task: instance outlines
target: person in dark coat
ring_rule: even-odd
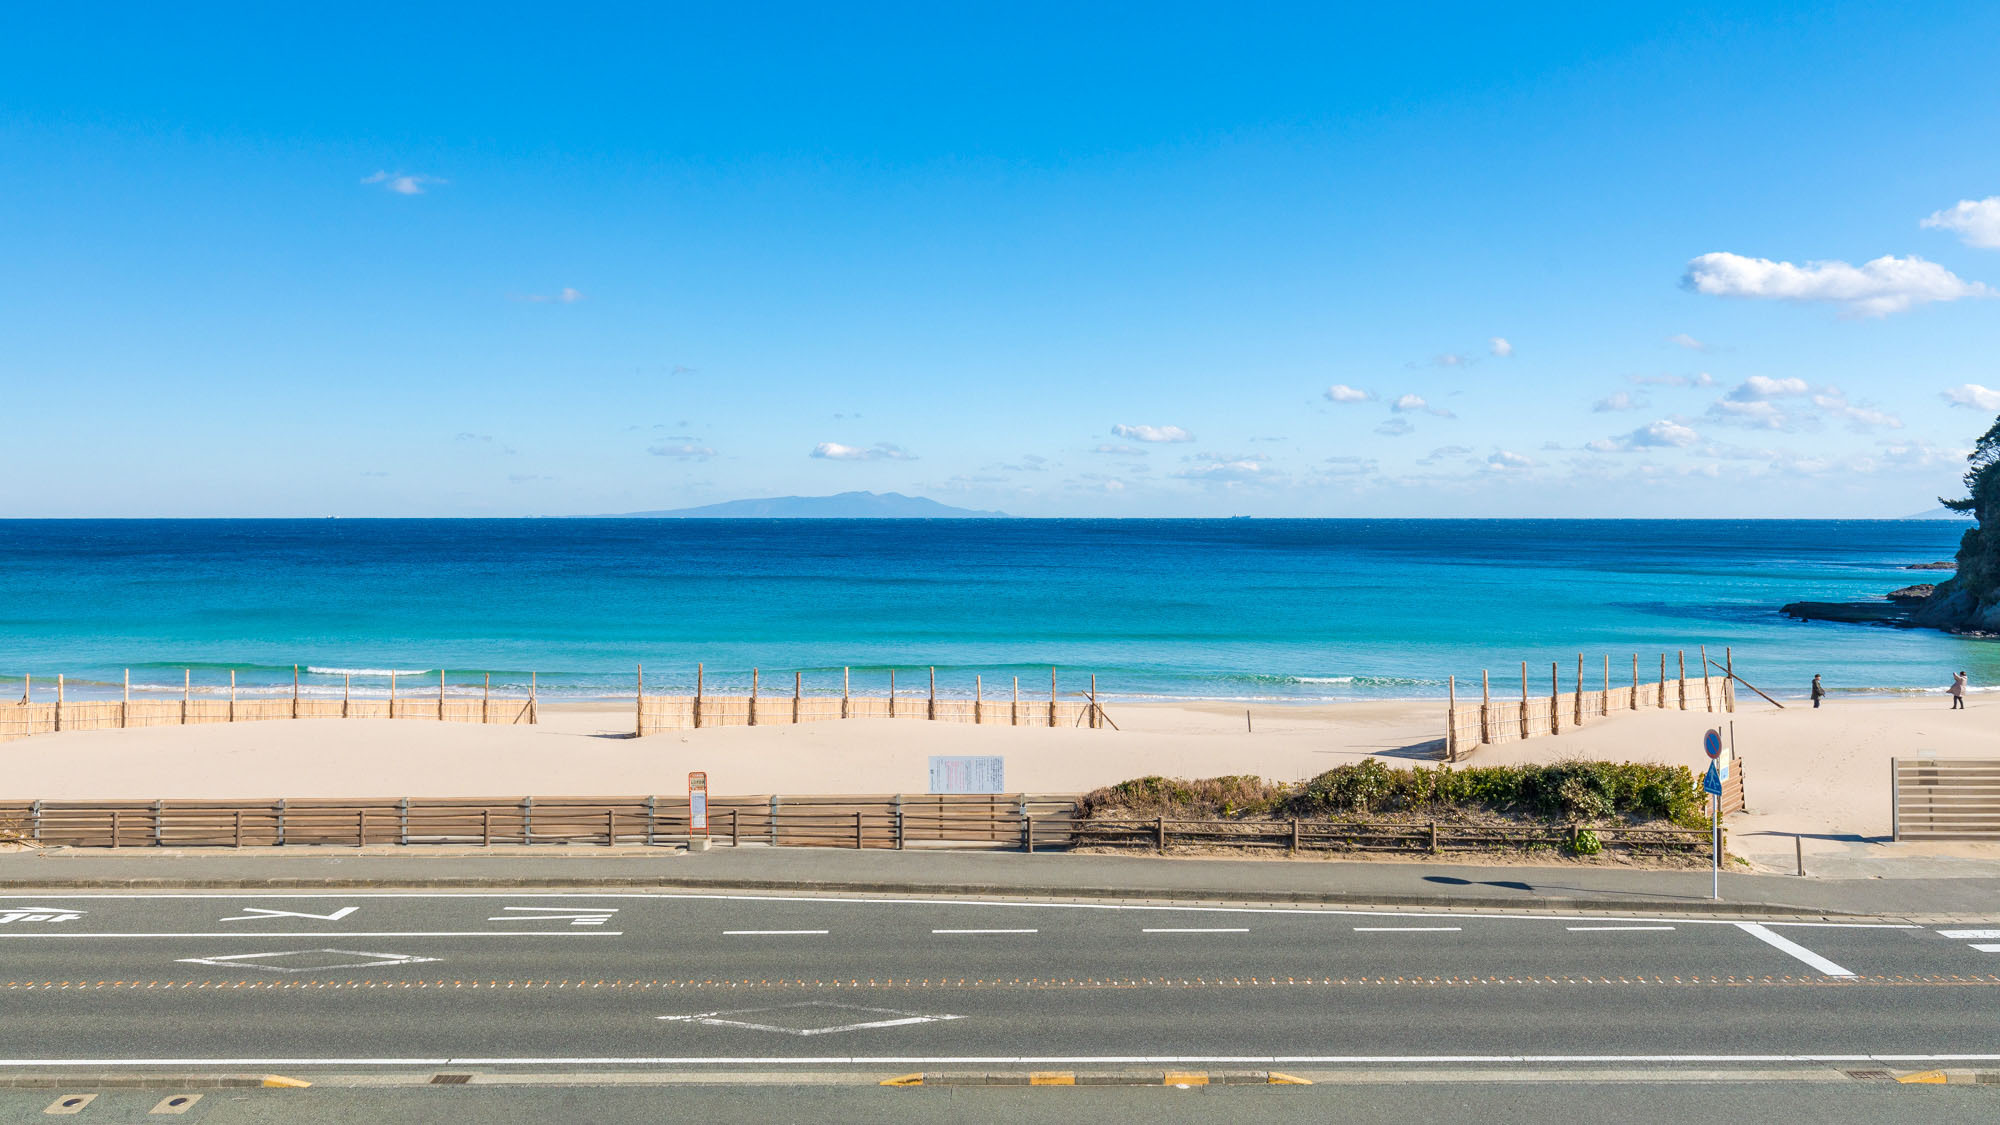
[[[1814,709],[1819,708],[1826,693],[1821,681],[1821,676],[1816,674],[1813,678],[1810,691],[1810,695]]]

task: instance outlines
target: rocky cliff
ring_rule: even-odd
[[[2000,418],[1996,420],[1976,444],[1968,459],[1970,465],[1963,479],[1969,494],[1964,499],[1940,501],[1952,511],[1972,514],[1979,523],[1964,533],[1956,558],[1957,574],[1939,585],[1914,616],[1915,624],[1952,631],[2000,634]]]

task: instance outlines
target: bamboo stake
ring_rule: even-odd
[[[841,719],[850,718],[850,685],[851,667],[843,666],[843,683],[841,699]]]
[[[124,669],[124,682],[120,716],[120,725],[122,729],[129,725],[130,679],[129,669]]]
[[[294,664],[294,688],[292,700],[291,717],[295,720],[299,718],[299,705],[300,687],[299,666]]]
[[[1715,709],[1708,669],[1708,661],[1705,644],[1700,646],[1700,651],[1703,691],[1706,710],[1712,713]]]
[[[1657,703],[1658,709],[1666,709],[1666,697],[1665,690],[1666,683],[1665,676],[1666,667],[1664,653],[1660,653],[1659,696]]]
[[[1559,681],[1559,662],[1551,662],[1551,692],[1550,735],[1560,734]]]
[[[643,737],[645,733],[644,723],[643,662],[635,665],[636,669],[635,706],[635,737]]]
[[[1049,726],[1053,729],[1057,724],[1057,674],[1056,669],[1051,667],[1051,691],[1049,715]]]
[[[702,664],[698,662],[697,669],[697,678],[695,696],[693,704],[693,726],[698,729],[702,726],[702,708],[703,680],[704,668]]]
[[[1445,761],[1455,760],[1456,723],[1455,674],[1448,676],[1448,697],[1447,732],[1445,751]]]
[[[1730,648],[1725,646],[1725,675],[1725,702],[1729,712],[1734,713],[1734,691],[1733,656]]]
[[[1090,676],[1090,729],[1101,729],[1100,710],[1097,702],[1096,681],[1096,676],[1094,672]]]
[[[1632,684],[1629,710],[1636,711],[1639,706],[1638,701],[1639,679],[1637,655],[1632,653]]]
[[[54,729],[58,732],[62,731],[63,708],[65,697],[65,680],[63,674],[57,673],[57,689],[54,716]]]
[[[351,674],[344,674],[343,697],[343,702],[341,718],[349,718],[349,706],[351,694]]]
[[[181,724],[188,724],[191,699],[191,671],[184,668],[184,691],[181,712]]]
[[[1610,704],[1609,655],[1604,653],[1603,692],[1601,703],[1600,714],[1607,718],[1610,710]]]
[[[481,718],[482,725],[488,724],[490,717],[490,672],[484,674],[482,699]]]
[[[975,696],[974,725],[980,725],[983,719],[983,676],[975,675]]]
[[[1482,669],[1482,700],[1480,712],[1480,741],[1482,745],[1491,744],[1490,708],[1491,704],[1490,687],[1490,674],[1488,670]]]
[[[396,672],[392,669],[389,676],[389,690],[388,717],[393,720],[396,716],[395,710],[396,696]]]
[[[438,720],[442,722],[445,718],[445,694],[446,690],[445,679],[445,671],[442,667],[439,669]]]
[[[1019,725],[1019,679],[1018,675],[1013,678],[1013,698],[1010,710],[1010,725]]]
[[[1580,727],[1584,724],[1584,711],[1582,681],[1583,669],[1583,654],[1579,653],[1577,657],[1577,667],[1574,684],[1575,688],[1573,701],[1575,710],[1575,726]]]
[[[929,691],[926,716],[928,720],[936,720],[935,670],[935,666],[929,666]]]
[[[1530,732],[1528,715],[1529,705],[1529,696],[1526,661],[1522,661],[1520,675],[1521,693],[1520,731],[1522,739],[1530,738]]]
[[[1683,711],[1687,710],[1687,696],[1685,680],[1685,650],[1678,650],[1679,662],[1678,697],[1679,709]]]
[[[529,725],[538,725],[538,673],[531,671],[531,694],[529,704]]]
[[[892,666],[889,670],[889,691],[888,714],[891,719],[896,717],[895,705],[896,701],[895,676],[895,670]]]
[[[233,723],[235,719],[236,703],[236,675],[233,667],[230,671],[230,689],[228,721]],[[61,681],[59,676],[59,686]]]
[[[802,689],[802,671],[795,670],[795,684],[792,702],[792,710],[791,719],[793,724],[799,724],[801,716],[800,712]]]
[[[748,725],[757,726],[757,705],[759,689],[759,670],[753,667],[753,676],[748,708]]]

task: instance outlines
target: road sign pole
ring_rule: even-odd
[[[1720,809],[1720,795],[1713,795],[1712,803],[1712,900],[1719,900],[1719,877],[1720,843],[1719,823]]]

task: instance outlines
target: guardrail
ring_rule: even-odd
[[[2000,839],[2000,758],[1923,758],[1891,758],[1892,834],[1893,839]]]
[[[1639,855],[1698,853],[1709,847],[1705,830],[1554,825],[1493,826],[1429,823],[1152,819],[1079,819],[1072,795],[770,796],[712,797],[708,804],[708,837],[719,844],[890,849],[937,843],[1037,850],[1098,846],[1166,851],[1174,847],[1221,846],[1269,850],[1413,854],[1551,848],[1575,850],[1589,831],[1603,850]],[[0,832],[42,847],[187,847],[437,845],[640,845],[685,839],[691,834],[688,804],[684,797],[621,798],[393,799],[368,800],[0,802]]]

